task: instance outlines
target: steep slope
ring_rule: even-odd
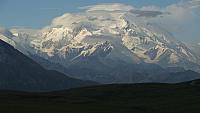
[[[95,84],[95,83],[87,81],[83,81],[76,79],[71,78],[64,75],[55,71],[48,71],[46,70],[38,64],[21,53],[8,44],[1,40],[0,41],[0,68],[1,72],[0,77],[0,89],[12,90],[16,90],[37,91],[54,90],[58,90],[65,89],[75,87],[80,87]]]
[[[0,39],[9,44],[13,46],[16,46],[16,42],[15,44],[14,39],[13,41],[11,37],[13,37],[13,34],[8,30],[0,27]]]

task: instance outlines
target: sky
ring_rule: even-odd
[[[41,28],[45,26],[49,25],[54,18],[62,15],[65,13],[74,13],[84,11],[80,7],[88,6],[97,4],[106,3],[118,3],[127,4],[139,9],[152,10],[158,10],[164,12],[170,12],[171,14],[170,16],[166,16],[164,19],[156,18],[151,20],[154,21],[159,22],[162,24],[180,40],[188,42],[200,42],[200,12],[199,8],[189,8],[185,10],[189,1],[193,1],[198,2],[191,5],[200,4],[198,0],[0,0],[0,26],[8,28],[15,27]]]

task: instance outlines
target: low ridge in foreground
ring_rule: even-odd
[[[5,113],[67,113],[196,113],[199,111],[200,101],[200,89],[199,80],[190,82],[177,84],[118,84],[88,87],[83,88],[71,89],[70,90],[45,93],[30,93],[20,92],[4,91],[0,91],[0,112]]]

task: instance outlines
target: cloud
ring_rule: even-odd
[[[84,9],[88,12],[95,11],[129,11],[134,9],[134,7],[129,5],[117,3],[107,3],[105,4],[94,5],[90,6],[82,7],[79,9]]]
[[[52,24],[50,25],[55,26],[59,26],[62,25],[60,26],[66,25],[64,26],[68,25],[72,25],[74,22],[78,22],[76,23],[80,22],[80,21],[85,19],[87,17],[84,15],[82,15],[78,13],[77,14],[67,13],[59,17],[53,19]],[[67,26],[70,27],[72,26]]]
[[[75,24],[81,22],[83,20],[91,19],[91,20],[95,19],[95,15],[91,16],[90,14],[91,17],[88,17],[87,13],[89,12],[102,11],[107,12],[111,12],[118,11],[127,12],[134,9],[134,8],[135,7],[131,6],[125,4],[115,3],[105,3],[107,4],[102,4],[87,6],[78,8],[84,10],[84,12],[74,13],[66,13],[63,15],[59,17],[54,18],[51,24],[51,26],[65,26],[72,27],[74,23]],[[104,18],[103,14],[102,16],[102,19],[107,19],[109,18]]]
[[[163,15],[166,21],[167,19],[181,22],[182,20],[184,21],[190,19],[196,18],[197,14],[196,16],[195,11],[198,8],[200,8],[200,0],[181,0],[181,1],[175,4],[170,5],[163,8],[161,8],[157,6],[143,6],[142,8],[136,9],[139,11],[134,11],[137,13],[135,14],[140,14],[146,16],[144,17],[157,17],[157,15],[162,15],[163,18]],[[151,15],[152,13],[152,16]],[[149,15],[151,16],[148,16]]]
[[[81,22],[82,20],[89,19],[87,17],[89,13],[87,12],[93,12],[97,11],[108,12],[112,14],[112,12],[116,12],[118,11],[126,13],[131,13],[135,15],[139,20],[143,20],[146,22],[150,23],[154,23],[161,26],[173,34],[180,40],[180,38],[183,42],[185,39],[189,40],[193,40],[191,39],[186,39],[189,37],[195,37],[192,39],[198,40],[200,41],[199,37],[200,22],[199,24],[200,16],[200,0],[180,0],[179,2],[165,7],[153,6],[154,5],[149,6],[145,6],[138,8],[129,5],[117,3],[109,3],[94,5],[82,7],[80,9],[84,10],[83,11],[79,13],[67,13],[62,16],[55,18],[52,22],[52,26],[67,25],[71,25],[75,23]],[[90,18],[92,19],[96,19],[94,12]],[[101,18],[103,18],[103,12]],[[104,14],[104,15],[109,16],[111,15],[108,15]]]
[[[163,15],[164,13],[160,11],[149,11],[135,10],[131,10],[130,12],[137,15],[137,17],[156,17],[160,15]]]
[[[147,22],[153,23],[161,26],[165,29],[172,33],[177,38],[182,41],[187,41],[191,42],[196,41],[200,41],[199,36],[200,23],[199,24],[200,16],[200,0],[180,0],[178,3],[172,4],[168,6],[164,7],[152,6],[144,6],[140,8],[139,8],[132,13],[135,13],[142,21],[142,19]]]
[[[139,17],[155,17],[159,15],[161,15],[164,13],[160,11],[159,10],[161,9],[155,6],[147,6],[140,9],[138,9],[132,6],[124,4],[118,3],[105,3],[107,4],[102,4],[87,6],[79,8],[86,11],[86,12],[99,11],[117,11],[130,12],[138,16]]]
[[[200,1],[192,0],[190,0],[192,1],[182,2],[175,4],[169,6],[164,9],[165,11],[170,12],[170,16],[169,14],[167,18],[179,21],[183,22],[182,21],[192,20],[190,19],[196,18],[197,14],[196,16],[195,11],[196,8],[199,8],[200,4]]]
[[[161,8],[160,7],[151,5],[152,6],[144,6],[141,8],[140,9],[140,10],[145,11],[161,11]]]
[[[187,0],[180,2],[180,6],[181,5],[187,8],[192,8],[190,9],[195,8],[196,8],[200,6],[200,0],[188,0],[186,1]]]

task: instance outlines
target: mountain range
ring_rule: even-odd
[[[102,83],[122,83],[154,82],[166,82],[168,83],[185,81],[200,78],[199,71],[200,73],[200,56],[190,47],[186,44],[174,38],[174,36],[157,24],[146,22],[139,18],[137,13],[132,9],[129,10],[125,9],[111,10],[107,9],[103,10],[93,9],[88,9],[87,11],[80,13],[67,13],[54,19],[50,25],[40,29],[13,28],[9,29],[0,28],[0,38],[27,56],[31,58],[41,65],[46,69],[55,70],[70,76],[71,77],[79,79],[96,81]]]

